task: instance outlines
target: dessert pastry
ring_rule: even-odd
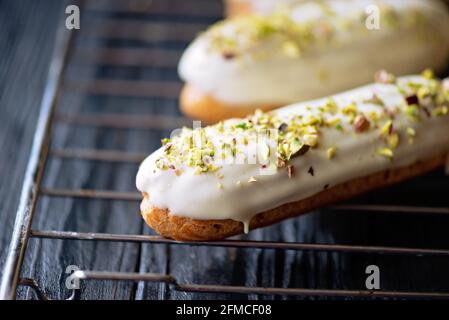
[[[245,118],[228,120],[202,128],[178,130],[170,139],[163,140],[163,146],[143,161],[136,178],[136,186],[142,193],[141,213],[146,222],[161,235],[178,240],[207,240],[220,239],[258,228],[367,191],[406,179],[444,165],[449,151],[449,79],[438,81],[429,70],[418,76],[396,77],[382,70],[376,74],[376,83],[327,98],[295,104],[266,113],[259,111]]]
[[[266,110],[301,101],[317,98],[369,83],[374,72],[383,68],[400,75],[417,73],[429,66],[438,72],[445,66],[449,56],[449,13],[440,1],[424,0],[375,0],[371,1],[349,0],[324,0],[317,2],[305,2],[295,6],[291,9],[266,16],[246,16],[219,22],[200,35],[186,50],[179,63],[179,73],[185,84],[180,97],[181,110],[188,116],[211,123],[230,117],[242,117],[258,108]],[[376,25],[366,14],[367,3],[376,3],[380,11],[379,30],[375,29]]]
[[[224,0],[226,16],[229,17],[233,17],[250,14],[267,15],[275,11],[291,8],[291,7],[308,0]],[[449,0],[443,0],[448,6],[449,4]]]

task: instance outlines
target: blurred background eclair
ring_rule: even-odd
[[[181,110],[188,116],[208,122],[214,122],[228,117],[244,116],[258,108],[266,110],[291,103],[319,97],[371,82],[373,73],[380,69],[386,69],[398,75],[412,74],[429,67],[440,72],[447,63],[449,51],[449,13],[443,2],[436,0],[336,0],[306,1],[292,1],[282,9],[266,15],[246,15],[218,22],[196,38],[184,53],[179,64],[179,73],[185,84],[180,97]]]
[[[308,0],[224,0],[225,14],[228,17],[234,17],[242,15],[253,14],[266,15],[271,13],[277,10],[287,9],[298,4]],[[449,7],[449,0],[443,0],[444,1]],[[323,0],[314,0],[317,2],[321,2]]]

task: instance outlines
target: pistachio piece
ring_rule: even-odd
[[[410,105],[408,105],[405,110],[406,114],[413,120],[415,120],[419,119],[419,110],[418,105],[414,104]]]
[[[250,183],[258,182],[257,181],[257,179],[253,176],[251,176],[248,181]]]
[[[433,70],[428,68],[429,69],[425,69],[422,73],[423,74],[421,74],[424,78],[429,80],[434,78],[435,77],[434,74]]]
[[[277,166],[278,168],[282,168],[286,166],[286,163],[283,159],[279,158],[277,160]]]
[[[291,178],[294,176],[294,166],[292,165],[288,165],[287,167],[288,177]]]
[[[416,136],[416,132],[414,128],[410,127],[409,126],[406,130],[407,133],[409,137],[414,137]]]
[[[316,134],[306,134],[303,136],[304,144],[311,147],[315,147],[317,145],[318,137]]]
[[[394,149],[398,146],[399,142],[399,135],[397,133],[393,133],[387,137],[387,144],[388,144],[390,148]]]
[[[236,53],[232,51],[228,50],[224,50],[222,53],[223,58],[226,60],[231,60],[235,58],[236,57]]]
[[[442,106],[438,107],[433,110],[432,111],[432,115],[437,116],[443,116],[448,114],[448,107],[446,106]]]
[[[287,132],[288,125],[284,122],[278,127],[278,130],[285,133],[286,132]]]
[[[380,132],[381,136],[387,136],[392,132],[393,128],[393,121],[390,119],[381,127]]]
[[[335,147],[332,147],[328,148],[326,152],[327,154],[328,159],[333,159],[335,156],[336,152],[336,148]]]
[[[415,93],[414,95],[412,95],[405,97],[406,102],[409,106],[412,105],[417,105],[419,102],[418,97]]]
[[[357,133],[361,133],[369,129],[370,125],[370,123],[368,119],[362,114],[360,114],[356,116],[354,120],[354,126],[355,130]]]
[[[391,160],[393,158],[394,154],[392,150],[388,148],[381,148],[377,149],[377,154],[381,156],[385,157]]]

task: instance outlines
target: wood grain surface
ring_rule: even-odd
[[[176,72],[176,63],[182,51],[195,34],[220,17],[222,10],[221,1],[193,0],[198,7],[192,16],[192,8],[182,0],[127,1],[127,11],[117,12],[116,8],[123,8],[123,1],[89,1],[87,11],[82,13],[81,28],[75,36],[58,105],[58,114],[94,117],[108,112],[117,115],[122,128],[101,128],[58,121],[54,127],[51,144],[53,150],[64,148],[100,149],[150,153],[171,130],[156,128],[125,129],[126,115],[154,118],[153,122],[165,127],[159,116],[180,117],[175,91],[182,87]],[[76,265],[85,270],[165,273],[173,275],[181,283],[188,283],[340,289],[364,289],[366,265],[377,264],[381,271],[381,289],[389,290],[449,291],[449,256],[410,256],[354,253],[197,247],[156,244],[37,239],[31,239],[21,276],[34,278],[50,297],[56,299],[66,299],[70,292],[64,287],[67,265]],[[37,116],[56,30],[61,27],[60,19],[64,12],[64,4],[58,0],[0,1],[0,174],[0,235],[1,263],[5,257]],[[258,240],[449,249],[449,215],[372,212],[328,209],[324,209],[253,232],[239,238]],[[140,218],[138,201],[120,201],[40,196],[32,229],[135,234],[153,234]],[[134,181],[138,164],[67,159],[52,155],[46,167],[43,187],[50,188],[136,191]],[[439,171],[390,188],[370,193],[351,201],[357,203],[449,207],[449,179]],[[203,294],[177,292],[163,284],[93,281],[82,282],[81,299],[199,299],[218,298],[267,299],[279,296]],[[34,293],[26,288],[19,288],[18,299],[36,299]],[[170,28],[161,22],[171,20]]]
[[[0,166],[0,266],[2,266],[10,239],[16,211],[24,173],[27,163],[43,90],[48,71],[57,23],[57,17],[63,9],[62,2],[47,0],[42,1],[0,1]]]

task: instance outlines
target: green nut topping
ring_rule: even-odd
[[[209,50],[221,54],[227,61],[248,54],[254,57],[267,57],[275,51],[267,49],[266,43],[274,43],[278,51],[286,57],[295,59],[300,57],[305,53],[318,46],[340,45],[342,41],[346,41],[348,32],[366,36],[367,29],[365,24],[366,14],[362,8],[358,14],[342,15],[334,11],[333,7],[325,3],[319,4],[322,13],[321,17],[312,20],[302,21],[294,17],[295,10],[302,10],[297,6],[287,7],[282,10],[277,10],[268,16],[254,15],[248,15],[220,21],[209,28],[203,35],[209,39]],[[401,15],[394,6],[383,4],[380,9],[384,28],[398,30],[422,30],[423,34],[427,33],[426,23],[428,18],[417,10]],[[427,71],[424,76],[432,76]]]
[[[182,175],[184,166],[193,168],[195,175],[214,171],[217,179],[223,179],[223,174],[218,170],[227,163],[243,163],[258,164],[264,169],[289,167],[293,158],[306,156],[310,153],[321,154],[330,161],[335,158],[337,151],[334,142],[323,139],[324,131],[328,130],[328,134],[338,138],[343,135],[365,135],[371,132],[380,144],[376,144],[373,152],[378,155],[393,160],[394,152],[404,140],[413,143],[417,133],[414,128],[414,123],[425,119],[447,116],[449,107],[449,86],[434,78],[430,71],[426,71],[422,81],[398,81],[393,75],[387,74],[380,75],[383,85],[395,87],[401,95],[398,106],[386,106],[380,99],[367,101],[362,97],[352,102],[337,102],[332,98],[325,100],[318,105],[304,106],[302,111],[297,113],[271,112],[265,113],[259,110],[244,119],[231,119],[203,128],[183,128],[177,136],[162,140],[162,154],[155,162],[155,167],[162,171],[172,170],[177,176]],[[264,33],[272,32],[268,26]],[[343,154],[345,149],[341,148],[338,154]],[[366,104],[373,109],[365,110]],[[256,177],[248,182],[257,182]],[[292,166],[289,175],[293,175]],[[248,152],[255,148],[256,152]],[[302,169],[297,167],[298,172]]]

